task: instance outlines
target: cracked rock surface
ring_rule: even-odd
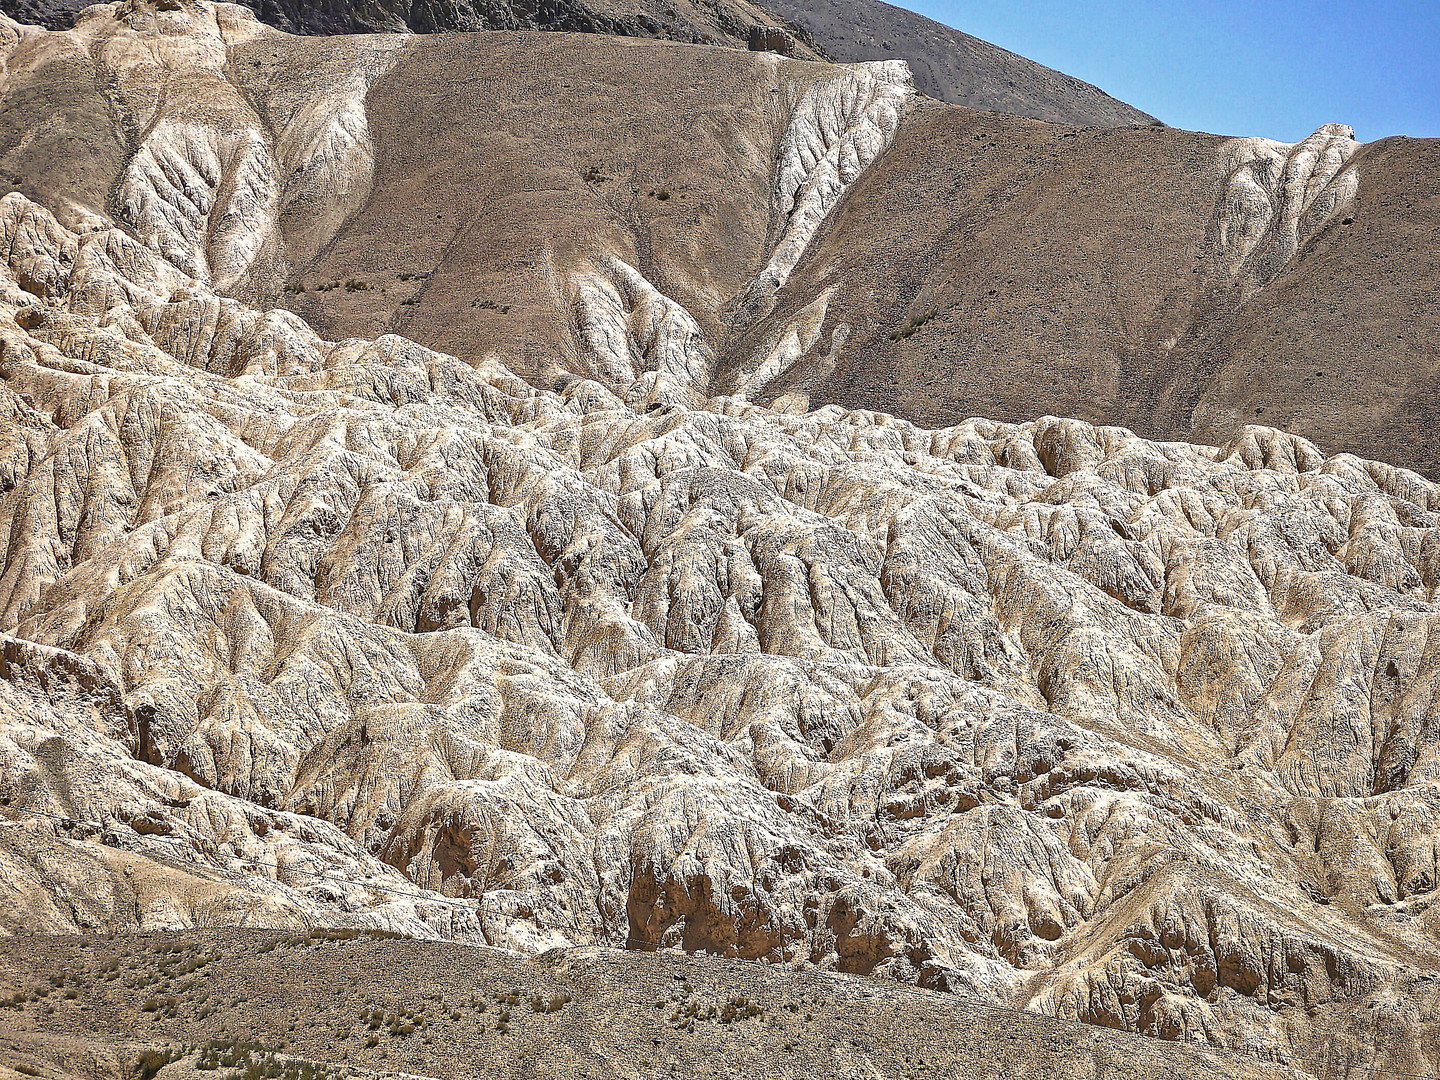
[[[21,195],[4,197],[4,459],[0,772],[6,925],[11,931],[330,921],[537,950],[568,942],[693,951],[878,976],[1168,1038],[1274,1049],[1365,1040],[1377,999],[1404,1001],[1382,1021],[1424,1030],[1436,965],[1437,691],[1440,687],[1440,488],[1415,474],[1251,426],[1221,448],[1158,442],[1064,418],[924,429],[882,414],[827,408],[799,416],[732,398],[631,406],[594,379],[540,391],[495,363],[471,365],[392,336],[328,343],[290,314],[245,308],[117,229],[71,230]]]
[[[954,405],[915,368],[875,362],[877,341],[912,358],[952,316],[937,285],[883,338],[874,317],[886,289],[965,275],[955,263],[909,261],[920,217],[877,203],[885,184],[910,176],[912,204],[931,206],[939,153],[994,127],[1037,141],[1041,126],[916,103],[904,64],[822,65],[771,56],[569,38],[432,38],[291,39],[229,5],[133,2],[96,8],[62,35],[3,23],[5,168],[24,181],[0,199],[0,921],[5,932],[345,924],[537,953],[566,944],[696,952],[888,979],[1150,1035],[1282,1056],[1315,1050],[1433,1071],[1440,813],[1440,487],[1421,474],[1230,417],[1209,444],[1145,439],[1128,428],[1054,416],[920,424],[873,409],[858,368],[941,414]],[[1194,280],[1146,315],[1182,341],[1218,341],[1214,311],[1250,311],[1293,283],[1348,219],[1395,225],[1365,184],[1413,149],[1363,147],[1335,126],[1294,147],[1148,130],[1086,136],[1090,167],[1180,154],[1197,236],[1156,245]],[[1142,172],[1107,204],[1134,222],[1155,195]],[[1181,389],[1183,370],[1150,400],[1214,402],[1223,378]],[[1044,129],[1066,184],[1074,133]],[[577,108],[535,110],[564,78]]]

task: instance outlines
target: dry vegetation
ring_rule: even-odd
[[[66,1061],[109,1059],[90,1074],[126,1080],[325,1080],[392,1073],[484,1078],[523,1075],[560,1078],[810,1076],[912,1078],[953,1075],[1001,1078],[1082,1076],[1096,1080],[1300,1077],[1281,1064],[1197,1051],[1004,1009],[981,1008],[947,997],[845,977],[800,973],[674,954],[626,954],[591,949],[524,959],[499,951],[406,940],[383,934],[330,930],[297,934],[257,931],[91,938],[33,938],[0,943],[0,988],[18,1003],[0,1015],[0,1047],[9,1044],[13,1069],[33,1077],[62,1077]]]

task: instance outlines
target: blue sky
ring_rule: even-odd
[[[1396,134],[1440,138],[1440,2],[1305,3],[1282,0],[1202,0],[1149,3],[1138,0],[1036,0],[1024,3],[974,2],[970,0],[890,0],[1089,82],[1174,126],[1225,134],[1263,135],[1293,143],[1327,121],[1352,124],[1362,142]]]

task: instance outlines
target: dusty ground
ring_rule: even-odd
[[[38,1067],[40,1077],[117,1075],[110,1061],[134,1062],[140,1048],[258,1043],[279,1055],[333,1066],[332,1074],[413,1074],[462,1078],[838,1077],[905,1078],[957,1075],[984,1080],[1119,1080],[1300,1077],[1312,1074],[1240,1055],[1165,1044],[1004,1009],[983,1008],[848,977],[792,973],[751,964],[683,956],[584,950],[526,959],[498,951],[445,944],[228,931],[99,939],[29,938],[0,942],[0,995],[26,999],[0,1011],[0,1065]],[[192,1053],[160,1074],[162,1080],[186,1076],[197,1059]]]

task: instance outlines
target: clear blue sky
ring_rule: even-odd
[[[1440,0],[1300,3],[1293,0],[1157,0],[1035,0],[1023,3],[964,0],[889,0],[1101,87],[1105,91],[1177,127],[1234,135],[1262,135],[1293,143],[1327,121],[1351,124],[1362,142],[1397,134],[1440,138]]]

